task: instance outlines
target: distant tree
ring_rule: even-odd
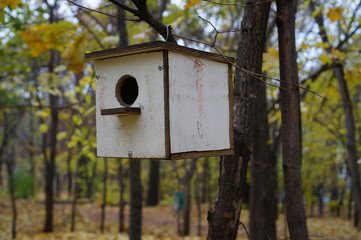
[[[130,175],[130,211],[129,234],[129,240],[140,240],[142,231],[142,190],[140,174],[141,174],[141,160],[137,159],[130,159],[130,165],[129,169]]]
[[[158,204],[159,186],[160,177],[159,174],[160,163],[159,160],[151,160],[150,163],[149,177],[147,194],[146,203],[147,206],[155,206]]]
[[[104,165],[103,182],[102,200],[101,209],[101,216],[100,220],[101,220],[100,226],[100,230],[103,234],[105,227],[105,220],[106,214],[105,209],[106,211],[107,195],[107,188],[108,170],[108,158],[104,158]]]
[[[297,56],[295,42],[295,17],[297,6],[297,1],[277,0],[277,21],[279,48],[279,55],[280,77],[281,82],[280,87],[280,99],[282,126],[281,125],[282,147],[283,167],[284,179],[286,208],[287,222],[291,239],[308,239],[308,233],[306,219],[306,215],[303,200],[301,166],[302,166],[301,131],[300,98],[297,63]]]

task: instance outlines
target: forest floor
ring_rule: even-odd
[[[55,208],[54,223],[54,233],[50,234],[43,234],[42,230],[45,212],[43,204],[35,201],[27,200],[18,200],[17,203],[18,208],[17,239],[22,240],[124,240],[128,239],[127,234],[117,234],[118,216],[118,207],[107,207],[106,212],[105,234],[101,234],[99,230],[100,222],[100,206],[93,203],[82,204],[78,206],[77,211],[75,233],[70,233],[70,218],[71,204],[56,204]],[[178,237],[177,234],[176,214],[171,206],[143,207],[143,240],[193,240],[204,239],[207,232],[207,223],[206,219],[208,206],[202,206],[201,231],[202,237],[196,237],[198,220],[195,206],[192,210],[191,223],[192,221],[191,237]],[[352,227],[352,223],[344,219],[327,216],[322,218],[318,217],[308,218],[308,226],[311,238],[317,240],[361,240],[361,233]],[[9,201],[0,200],[0,240],[4,240],[11,239],[11,227],[12,215],[11,206]],[[278,233],[278,239],[287,239],[285,233],[284,216],[280,215],[277,223]],[[241,216],[242,223],[247,227],[249,211],[243,210]],[[239,233],[239,239],[247,239],[247,234],[242,226],[240,226]],[[125,222],[127,222],[129,209],[125,207]]]

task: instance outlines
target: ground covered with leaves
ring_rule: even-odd
[[[50,234],[46,234],[42,233],[43,222],[45,213],[43,204],[37,201],[23,200],[17,202],[18,208],[17,239],[22,240],[122,240],[128,239],[127,234],[118,234],[118,208],[114,206],[107,207],[106,216],[105,233],[101,234],[99,230],[100,222],[100,206],[93,203],[82,204],[78,206],[76,220],[75,233],[70,232],[70,215],[71,205],[66,203],[60,204],[56,204],[55,212],[54,233]],[[197,232],[197,213],[194,207],[191,220],[192,222],[191,237],[181,237],[177,236],[176,214],[173,210],[171,206],[159,206],[155,207],[145,207],[143,210],[143,240],[178,240],[176,239],[192,240],[205,239],[207,228],[206,217],[208,206],[203,206],[202,211],[201,231],[202,237],[195,236]],[[327,216],[322,218],[316,217],[308,218],[308,223],[311,239],[340,240],[361,240],[361,233],[351,226],[353,223],[344,219]],[[10,202],[1,200],[0,203],[0,240],[11,239],[11,226],[12,214]],[[277,223],[279,239],[287,239],[285,232],[284,218],[281,214]],[[244,225],[248,226],[248,211],[243,209],[241,220]],[[241,225],[239,232],[239,239],[247,239],[247,234]],[[127,222],[129,209],[125,208],[125,221]]]

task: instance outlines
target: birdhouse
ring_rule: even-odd
[[[93,62],[96,75],[96,117],[97,139],[97,155],[103,157],[162,159],[179,159],[233,154],[232,85],[231,77],[232,73],[232,59],[224,56],[197,50],[165,42],[153,42],[87,53],[85,57]]]

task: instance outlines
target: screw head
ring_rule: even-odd
[[[163,65],[159,65],[158,68],[159,71],[162,71],[164,67]]]
[[[128,157],[132,157],[133,154],[132,151],[128,151]]]
[[[95,76],[98,81],[100,79],[100,75],[97,73],[96,72]]]

